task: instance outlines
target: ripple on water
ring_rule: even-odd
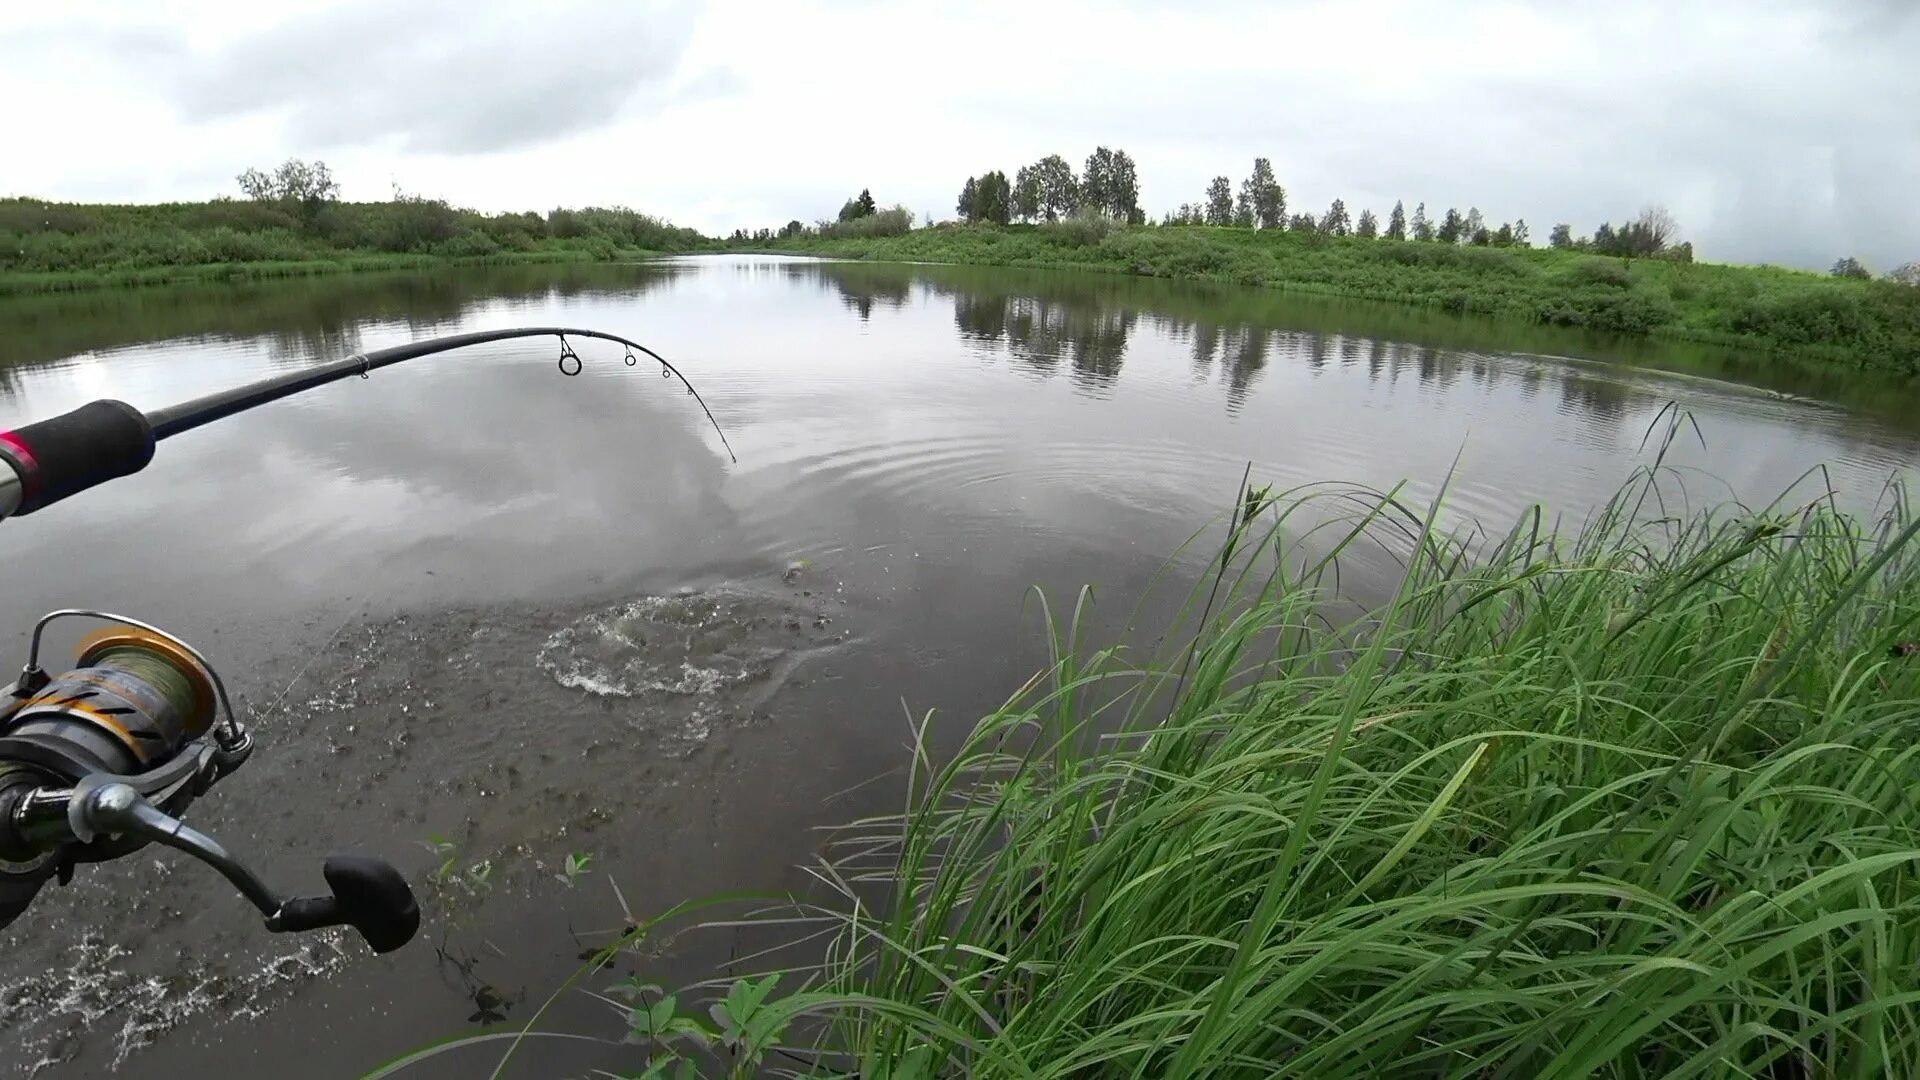
[[[688,742],[703,742],[717,721],[753,707],[757,700],[779,684],[808,652],[844,641],[845,635],[831,628],[832,617],[781,599],[722,589],[668,596],[647,596],[587,613],[551,634],[538,650],[535,664],[561,686],[606,699],[634,699],[644,707],[635,713],[655,727],[676,725]]]

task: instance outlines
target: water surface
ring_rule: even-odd
[[[211,1066],[287,1076],[340,1076],[483,1021],[524,1018],[622,914],[610,882],[637,913],[715,890],[796,888],[820,825],[894,806],[911,713],[950,734],[1006,697],[1044,657],[1030,585],[1061,598],[1088,584],[1111,633],[1170,554],[1229,503],[1247,463],[1260,484],[1348,480],[1431,500],[1445,482],[1451,519],[1503,524],[1534,502],[1576,521],[1643,461],[1647,429],[1671,401],[1699,422],[1671,454],[1697,500],[1768,499],[1821,465],[1797,498],[1826,489],[1863,508],[1920,460],[1915,393],[1773,358],[1509,326],[1395,308],[1107,276],[731,257],[619,267],[474,269],[0,301],[0,424],[11,426],[108,395],[151,408],[322,359],[438,333],[556,322],[644,340],[684,368],[728,432],[736,466],[678,385],[600,343],[580,343],[585,373],[563,378],[552,342],[502,342],[353,379],[169,441],[147,472],[0,528],[0,624],[17,655],[31,617],[54,606],[106,606],[163,624],[201,643],[260,720],[257,758],[195,809],[193,821],[251,857],[283,888],[313,891],[326,852],[361,849],[399,862],[429,899],[421,943],[375,959],[353,941],[272,937],[212,875],[165,852],[83,872],[0,937],[0,1060],[49,1075],[168,1074]],[[727,960],[728,942],[666,947],[648,974],[696,978]],[[1393,560],[1357,553],[1342,583],[1362,596],[1392,587]],[[528,1075],[634,1063],[614,1053],[528,1057]],[[598,1005],[567,998],[553,1024],[617,1035]],[[593,872],[569,888],[555,870],[575,850],[595,855]],[[480,1068],[478,1057],[435,1061],[448,1076]],[[450,854],[464,885],[428,881]]]

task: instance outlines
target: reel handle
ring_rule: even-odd
[[[327,858],[322,870],[332,894],[326,897],[282,897],[217,842],[158,809],[127,784],[113,778],[93,785],[84,780],[75,789],[67,810],[74,834],[84,841],[102,833],[130,833],[184,851],[220,872],[266,917],[265,926],[273,932],[299,932],[337,925],[351,925],[377,954],[393,951],[408,943],[419,928],[420,912],[408,884],[396,869],[384,861],[365,856],[337,855]]]
[[[276,932],[297,932],[337,925],[350,925],[358,932],[376,954],[390,952],[405,945],[418,929],[420,918],[419,908],[404,878],[391,864],[376,858],[353,855],[336,855],[326,858],[322,871],[332,893],[329,897],[291,897],[266,919],[267,928]]]

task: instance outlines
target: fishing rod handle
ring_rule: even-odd
[[[66,414],[26,425],[0,435],[0,501],[0,518],[30,513],[109,480],[139,472],[152,460],[156,439],[151,425],[143,413],[123,401],[102,399],[86,404]]]

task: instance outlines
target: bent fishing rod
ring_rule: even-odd
[[[111,612],[65,608],[45,615],[33,627],[25,665],[17,681],[0,692],[0,927],[24,912],[49,878],[67,884],[80,864],[109,861],[154,843],[178,849],[215,869],[260,911],[269,932],[298,932],[343,925],[353,927],[376,953],[406,945],[418,929],[420,912],[406,879],[388,861],[361,855],[331,855],[321,869],[331,895],[306,897],[282,895],[218,842],[180,821],[192,801],[241,766],[254,751],[254,738],[235,714],[222,676],[197,648],[159,627]],[[693,397],[736,462],[724,431],[686,377],[655,351],[621,336],[578,328],[544,327],[481,331],[403,344],[305,368],[146,413],[118,400],[96,400],[71,412],[0,434],[0,518],[30,514],[109,480],[139,472],[152,460],[158,442],[244,411],[339,380],[454,349],[515,338],[558,337],[560,372],[575,377],[585,366],[567,338],[599,339],[623,345],[628,368],[646,356]],[[49,626],[67,619],[104,624],[80,641],[72,668],[54,676],[41,666],[42,638]]]

